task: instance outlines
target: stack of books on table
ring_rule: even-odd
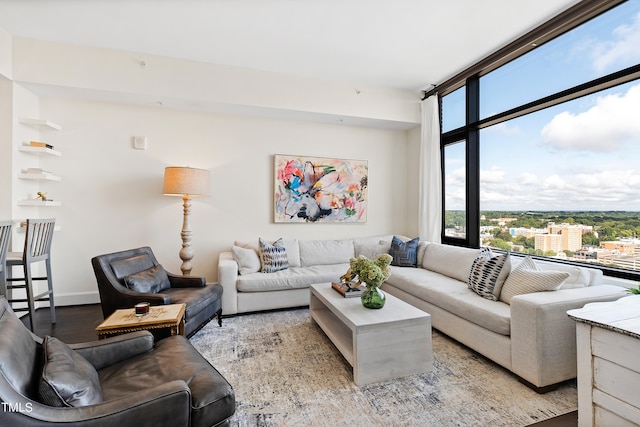
[[[363,284],[355,288],[350,288],[347,284],[343,283],[332,282],[331,284],[333,289],[346,298],[355,297],[360,297],[363,292],[366,288]]]

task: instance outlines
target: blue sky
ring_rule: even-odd
[[[640,211],[640,81],[636,81],[481,130],[481,210],[627,210]],[[482,104],[481,116],[486,117],[524,103],[625,68],[640,63],[640,0],[632,0],[556,40],[539,47],[525,58],[517,60],[482,78],[480,84]],[[464,209],[463,188],[464,170],[462,144],[447,149],[446,167],[447,209]],[[446,113],[463,107],[461,97],[454,96],[444,107]],[[445,120],[443,128],[450,129],[461,124]]]

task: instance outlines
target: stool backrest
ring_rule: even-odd
[[[9,244],[11,235],[12,221],[1,221],[0,224],[0,274],[5,270],[5,266],[7,254],[9,250]]]
[[[25,244],[23,256],[23,262],[26,263],[41,261],[49,258],[52,240],[55,224],[55,218],[51,218],[49,219],[27,219],[27,227],[25,239]]]

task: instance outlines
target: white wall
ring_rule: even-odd
[[[0,154],[0,184],[0,219],[11,219],[12,211],[12,145],[13,95],[13,83],[7,80],[0,80]]]
[[[193,275],[205,275],[210,283],[217,280],[216,262],[219,253],[230,248],[234,240],[253,241],[262,238],[334,239],[392,233],[414,235],[417,227],[412,209],[416,184],[410,181],[417,177],[407,132],[288,120],[264,119],[230,115],[188,112],[156,107],[144,107],[54,98],[40,98],[40,117],[61,124],[63,131],[46,133],[50,142],[63,152],[62,157],[51,159],[47,167],[64,178],[62,182],[47,184],[49,197],[62,201],[62,207],[40,208],[40,217],[55,216],[62,229],[56,233],[53,245],[53,265],[57,305],[97,301],[97,288],[89,258],[99,254],[146,245],[151,246],[158,259],[168,270],[179,273],[182,217],[181,199],[161,195],[164,167],[174,165],[210,168],[212,176],[212,198],[193,200],[192,213],[193,247],[195,251]],[[368,220],[367,224],[273,224],[273,154],[291,154],[369,160]],[[132,136],[147,136],[149,149],[143,151],[132,149]]]
[[[341,82],[235,67],[103,49],[93,48],[13,37],[13,79],[18,82],[46,88],[47,92],[63,92],[67,95],[103,100],[117,99],[123,102],[150,106],[161,100],[166,107],[183,109],[194,108],[206,111],[245,112],[264,115],[291,115],[335,122],[340,119],[347,123],[381,123],[398,128],[408,129],[420,123],[419,104],[419,93],[394,89],[359,85],[349,82]]]
[[[0,27],[0,79],[6,78],[7,79],[12,79],[12,66],[13,40],[11,35],[7,31]]]

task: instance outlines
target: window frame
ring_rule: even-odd
[[[545,42],[551,40],[626,1],[622,0],[599,2],[583,1],[512,43],[436,87],[425,94],[425,98],[437,93],[439,97],[440,122],[442,126],[442,97],[466,85],[465,124],[459,128],[450,130],[441,134],[440,146],[442,167],[442,221],[441,240],[446,244],[476,248],[480,247],[480,158],[479,131],[484,128],[538,111],[629,82],[640,79],[640,64],[635,65],[575,86],[485,118],[480,120],[480,77],[521,56]],[[445,186],[444,166],[445,158],[445,147],[462,139],[466,140],[466,228],[465,239],[445,235]],[[640,281],[640,273],[601,265],[588,265],[600,269],[607,276]],[[585,264],[533,256],[548,261],[584,266]]]

